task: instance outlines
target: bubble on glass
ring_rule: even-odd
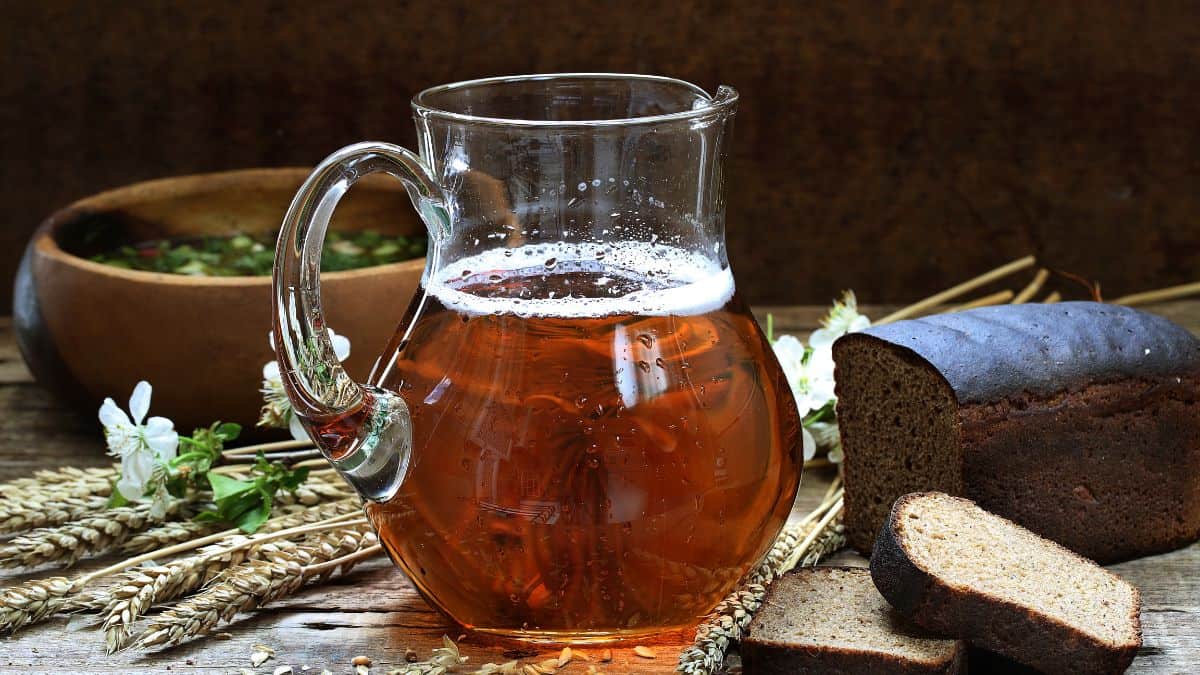
[[[601,180],[598,178],[591,180],[591,185],[594,187],[599,187],[601,184]]]
[[[587,183],[585,182],[580,182],[577,186],[578,191],[582,192],[587,190]]]

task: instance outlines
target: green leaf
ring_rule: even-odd
[[[241,425],[234,423],[219,423],[215,430],[215,435],[220,438],[223,442],[229,442],[238,439],[242,429]]]
[[[116,486],[116,481],[113,481],[110,496],[107,504],[107,508],[116,508],[125,506],[130,503],[119,491]]]
[[[302,484],[306,481],[309,474],[309,467],[304,467],[299,469],[291,471],[286,471],[279,481],[281,487],[290,491],[294,491]]]
[[[257,507],[245,512],[238,517],[235,523],[240,530],[248,534],[255,532],[270,516],[271,506],[269,503],[260,503]]]
[[[210,473],[206,476],[212,488],[214,501],[218,503],[231,497],[255,489],[255,482],[249,481],[243,481],[219,474]]]
[[[187,495],[187,480],[185,476],[176,474],[169,478],[165,484],[167,490],[173,497],[181,499]]]

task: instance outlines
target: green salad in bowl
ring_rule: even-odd
[[[89,257],[91,261],[125,269],[196,276],[222,277],[237,276],[268,276],[272,273],[276,239],[269,235],[236,234],[227,236],[205,236],[174,239],[157,239],[119,247]],[[330,232],[325,239],[321,260],[323,273],[358,269],[422,258],[427,252],[427,239],[423,234],[403,235],[390,235],[371,230],[355,232]]]

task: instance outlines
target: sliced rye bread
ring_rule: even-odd
[[[1010,521],[982,509],[969,500],[934,492],[906,494],[897,500],[876,541],[869,569],[879,591],[899,612],[933,633],[957,637],[1048,673],[1121,673],[1129,666],[1141,645],[1140,597],[1136,588],[1090,561]]]
[[[802,569],[774,581],[740,646],[744,670],[748,674],[830,673],[843,675],[876,673],[919,674],[953,674],[965,672],[966,645],[963,641],[934,637],[905,619],[892,609],[877,591],[866,568],[819,567]]]
[[[1107,563],[1181,547],[1200,537],[1200,341],[1178,324],[1131,308],[1090,302],[995,306],[896,322],[845,335],[835,343],[838,424],[844,455],[846,537],[854,548],[867,554],[894,501],[904,493],[935,490],[971,499],[987,510],[1016,522],[1091,559]]]

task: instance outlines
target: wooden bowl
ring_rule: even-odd
[[[14,293],[14,321],[20,350],[38,382],[93,416],[106,395],[125,407],[135,382],[146,379],[154,386],[151,414],[170,417],[182,434],[218,420],[237,422],[252,431],[262,402],[259,390],[263,365],[274,358],[267,339],[270,328],[270,277],[197,277],[126,270],[82,258],[120,244],[159,238],[275,231],[289,203],[310,170],[301,168],[246,170],[171,178],[135,184],[85,198],[51,215],[34,234],[21,261]],[[322,275],[323,304],[330,327],[351,339],[352,350],[346,369],[361,382],[397,326],[422,275],[424,259]],[[398,235],[424,231],[400,183],[382,175],[358,182],[339,205],[331,228],[346,231],[373,229]]]

